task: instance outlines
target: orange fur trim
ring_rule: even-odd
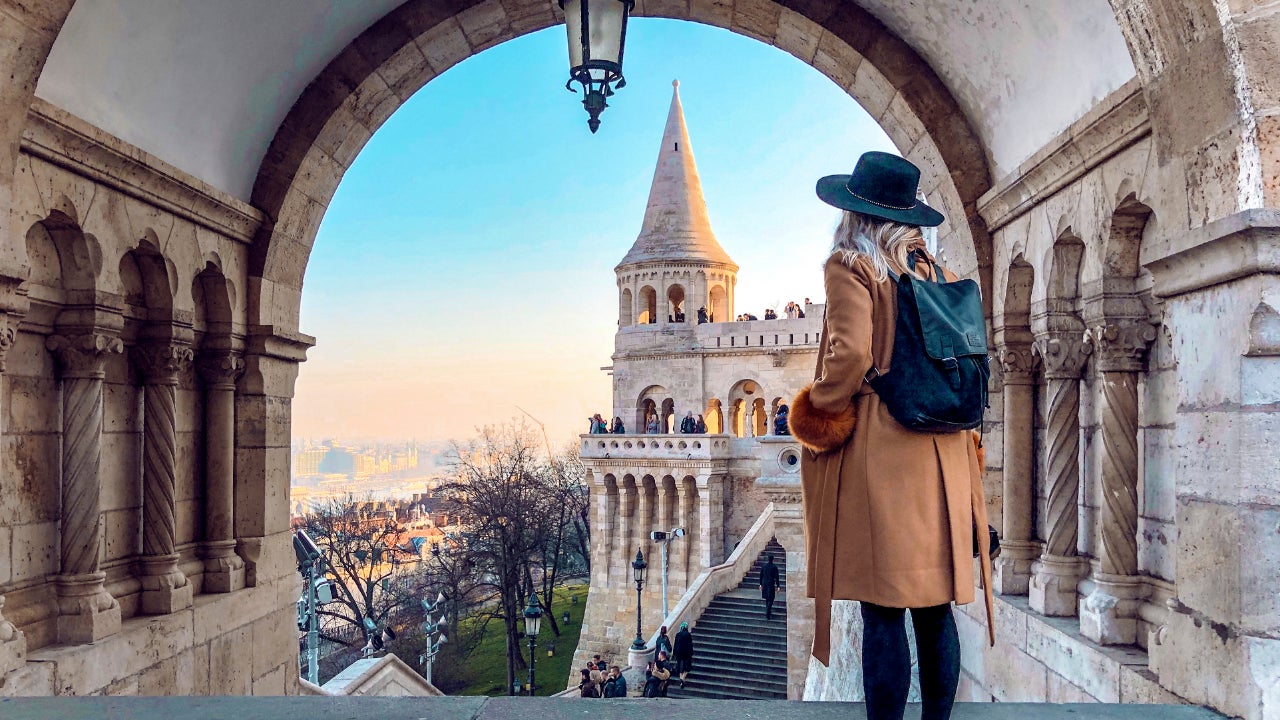
[[[982,436],[977,430],[971,430],[971,437],[975,447],[980,471],[984,471],[986,467],[985,462],[985,449],[982,444]]]
[[[812,384],[799,391],[789,408],[788,425],[790,432],[806,447],[816,452],[826,452],[842,446],[853,433],[857,420],[852,403],[844,413],[834,414],[818,409],[812,403],[810,396]]]

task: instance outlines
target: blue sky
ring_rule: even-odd
[[[611,100],[597,135],[590,135],[580,97],[563,89],[568,67],[562,25],[499,45],[452,68],[421,89],[377,132],[346,174],[322,223],[305,279],[301,329],[319,338],[299,376],[293,414],[294,438],[463,438],[483,424],[508,420],[523,408],[546,424],[554,442],[581,431],[590,412],[610,413],[610,378],[598,368],[609,365],[617,314],[614,268],[638,234],[674,80],[679,78],[682,101],[714,230],[720,242],[740,266],[737,309],[761,315],[766,307],[822,295],[820,266],[838,213],[815,199],[812,186],[820,175],[850,171],[861,151],[895,149],[871,117],[828,78],[783,51],[721,29],[680,21],[636,19],[629,28],[625,66],[628,85]]]

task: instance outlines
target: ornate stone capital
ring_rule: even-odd
[[[7,354],[16,339],[16,328],[17,322],[7,314],[0,314],[0,374],[6,370],[6,364]]]
[[[1033,351],[1033,346],[1025,344],[1008,344],[997,346],[996,357],[1005,384],[1030,384],[1033,380],[1033,374],[1036,369],[1039,359]]]
[[[1080,330],[1070,331],[1049,331],[1038,336],[1034,345],[1035,354],[1042,360],[1046,379],[1064,379],[1075,380],[1081,377],[1089,355],[1093,352],[1094,346],[1087,338],[1087,333]]]
[[[217,351],[202,351],[195,360],[196,369],[200,376],[210,388],[234,389],[235,383],[244,372],[246,366],[241,354],[228,350]]]
[[[131,358],[141,373],[146,384],[159,385],[176,385],[179,377],[190,365],[195,354],[188,345],[177,343],[148,343],[132,348]]]
[[[105,374],[105,364],[108,356],[123,352],[123,342],[113,334],[99,333],[86,333],[70,335],[52,335],[46,339],[46,348],[54,354],[64,378],[102,379]]]
[[[1087,333],[1087,341],[1092,344],[1097,355],[1099,370],[1105,372],[1136,372],[1142,369],[1144,359],[1150,344],[1155,340],[1157,333],[1156,327],[1144,319],[1121,319],[1113,321],[1105,321],[1089,329]]]

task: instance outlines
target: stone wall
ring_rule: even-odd
[[[260,213],[48,104],[37,101],[24,136],[9,219],[24,230],[29,276],[0,282],[0,418],[3,433],[0,484],[0,694],[281,694],[297,692],[297,650],[293,604],[299,589],[288,533],[288,397],[309,337],[279,335],[247,323],[248,245],[263,219]]]

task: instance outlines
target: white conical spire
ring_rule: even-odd
[[[717,241],[711,227],[680,101],[677,81],[673,81],[673,95],[641,231],[635,243],[619,265],[625,265],[642,262],[687,260],[728,264],[737,267]]]

